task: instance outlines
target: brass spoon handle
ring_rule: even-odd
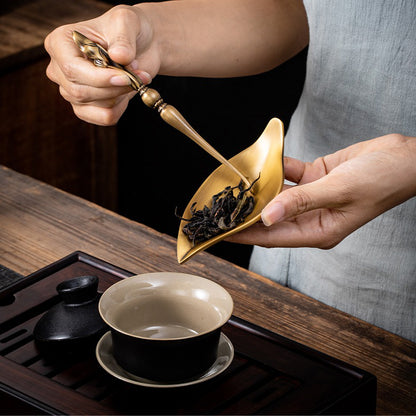
[[[250,183],[246,177],[232,164],[198,134],[175,107],[164,102],[159,93],[154,89],[148,87],[133,73],[123,66],[113,61],[109,56],[106,50],[98,44],[92,41],[77,31],[73,31],[73,40],[80,49],[97,67],[112,68],[118,69],[124,72],[129,78],[131,82],[131,87],[138,92],[143,102],[149,107],[157,110],[164,121],[191,139],[207,152],[221,163],[227,166],[235,172],[243,181],[250,188]]]

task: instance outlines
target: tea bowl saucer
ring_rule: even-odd
[[[128,372],[119,365],[112,354],[113,349],[111,332],[107,331],[98,342],[96,348],[96,358],[103,369],[113,376],[123,381],[134,385],[157,388],[165,388],[184,387],[204,382],[217,376],[227,369],[233,360],[234,354],[234,348],[230,340],[225,334],[221,333],[218,349],[217,358],[213,365],[202,374],[194,378],[172,382],[161,382],[139,377]]]

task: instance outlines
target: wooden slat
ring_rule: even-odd
[[[92,375],[98,371],[98,367],[96,362],[93,358],[88,360],[82,360],[77,362],[65,370],[61,372],[52,378],[56,382],[65,386],[77,388],[84,384],[84,382],[92,378]]]
[[[246,409],[250,414],[254,410],[252,406],[249,406],[249,401],[246,401],[246,398],[253,386],[260,383],[265,383],[268,375],[267,372],[257,367],[249,365],[238,371],[235,372],[220,385],[215,385],[202,397],[193,397],[190,407],[187,411],[196,414],[203,414],[207,409],[207,403],[211,403],[210,413],[219,413],[219,409],[226,408],[228,413],[235,414],[241,414],[242,409]],[[232,406],[228,403],[236,404],[236,409],[238,406],[238,411],[232,410]]]
[[[114,391],[113,384],[114,386],[113,380],[110,380],[110,376],[106,374],[102,371],[97,371],[91,379],[84,383],[75,390],[83,395],[92,399],[97,400],[102,404],[102,399],[110,395]]]
[[[1,333],[0,338],[0,354],[3,355],[5,350],[12,348],[12,346],[18,343],[25,342],[23,341],[32,335],[34,327],[41,316],[36,316],[31,319],[26,320],[20,325],[16,325],[12,328],[6,331]],[[5,320],[3,317],[3,321]],[[6,314],[2,315],[5,316]]]
[[[250,415],[260,413],[263,409],[295,388],[292,382],[288,382],[282,378],[276,377],[260,387],[253,392],[248,391],[241,399],[238,403],[234,403],[218,413],[235,414],[242,414],[241,409],[243,409],[243,414]]]
[[[106,414],[108,409],[97,402],[87,398],[68,388],[63,387],[57,383],[30,370],[0,356],[0,384],[7,385],[9,390],[16,392],[24,392],[24,396],[41,404],[47,404],[46,408],[58,409],[67,414],[79,414],[81,408],[83,414],[90,415]],[[2,411],[13,415],[13,409],[7,409],[2,406]],[[115,410],[114,414],[118,414]]]

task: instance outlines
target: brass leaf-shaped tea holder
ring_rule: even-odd
[[[254,197],[255,203],[253,211],[245,218],[243,222],[232,229],[202,242],[194,243],[181,231],[188,221],[182,220],[180,224],[177,241],[177,258],[179,263],[183,263],[197,253],[252,225],[260,220],[262,209],[282,190],[284,177],[283,162],[284,137],[283,124],[279,119],[273,118],[269,122],[264,131],[254,144],[230,159],[233,165],[245,172],[252,178],[256,178],[261,175],[254,185]],[[235,186],[239,180],[237,176],[222,164],[205,180],[190,201],[181,218],[189,219],[192,215],[191,208],[193,203],[197,202],[197,208],[201,209],[206,205],[210,207],[212,196],[223,190],[227,186]]]
[[[148,87],[132,72],[125,67],[113,61],[106,50],[101,46],[77,31],[73,31],[73,40],[79,48],[93,63],[97,67],[118,69],[124,72],[130,80],[132,88],[138,92],[143,102],[149,107],[157,110],[164,121],[194,141],[207,152],[221,163],[225,165],[237,174],[249,188],[250,183],[247,177],[198,134],[175,107],[164,102],[159,93],[154,89]]]

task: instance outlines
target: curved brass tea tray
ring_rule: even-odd
[[[202,242],[193,244],[182,231],[187,221],[181,220],[179,228],[177,243],[177,258],[179,263],[183,263],[197,253],[204,250],[227,237],[240,231],[260,220],[262,209],[282,190],[284,178],[283,163],[284,133],[283,124],[278,118],[273,118],[269,122],[262,134],[254,144],[232,158],[230,162],[245,174],[252,182],[260,175],[259,180],[254,184],[253,193],[255,200],[255,205],[251,214],[239,225],[233,229]],[[182,218],[191,218],[191,205],[197,201],[196,208],[201,210],[206,204],[209,208],[213,196],[228,186],[238,185],[240,178],[225,165],[221,165],[206,179],[194,195],[183,213]]]

